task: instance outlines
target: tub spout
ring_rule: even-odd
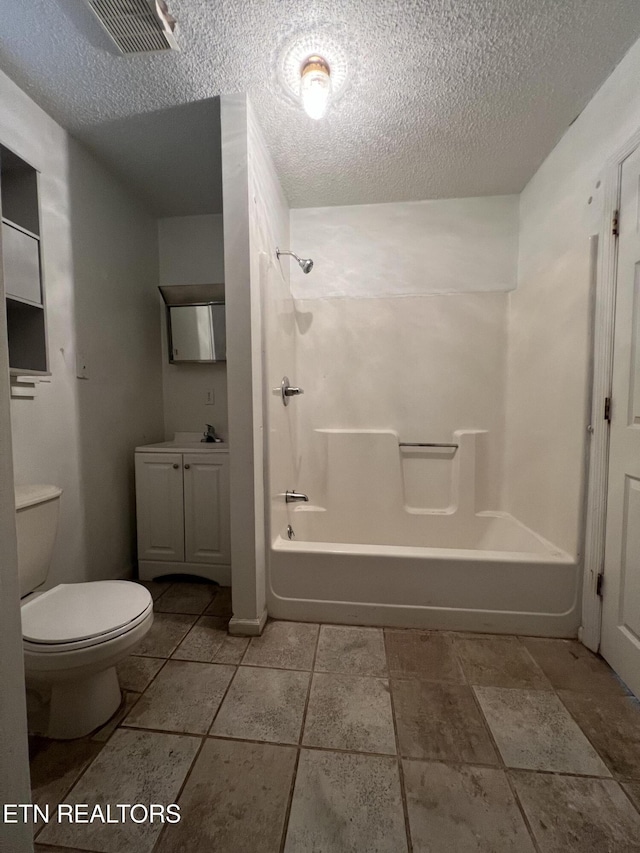
[[[308,502],[309,498],[306,494],[295,492],[297,491],[285,491],[285,501],[288,503],[301,501]]]

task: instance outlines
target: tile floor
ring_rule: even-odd
[[[180,803],[182,819],[179,824],[39,825],[35,849],[41,853],[100,851],[107,853],[356,853],[629,853],[640,850],[640,707],[603,661],[573,641],[269,622],[262,637],[251,640],[227,636],[230,591],[205,584],[149,584],[155,598],[156,619],[150,634],[119,670],[126,697],[116,717],[94,735],[69,743],[32,739],[32,775],[35,803]]]

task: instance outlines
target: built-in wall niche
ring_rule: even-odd
[[[48,372],[46,328],[46,314],[41,263],[40,225],[37,170],[4,146],[0,145],[0,198],[2,218],[1,236],[3,273],[7,316],[9,361],[12,374],[42,374]]]

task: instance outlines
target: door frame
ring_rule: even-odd
[[[596,282],[593,351],[592,401],[589,426],[588,471],[586,498],[581,639],[582,643],[595,652],[599,649],[601,636],[602,600],[598,592],[598,577],[604,569],[610,429],[604,417],[604,400],[611,396],[618,250],[618,237],[613,232],[614,215],[619,208],[621,188],[622,166],[624,160],[640,146],[640,128],[628,140],[606,163],[603,172],[603,220]]]

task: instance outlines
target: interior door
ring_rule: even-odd
[[[612,387],[607,517],[603,590],[603,615],[601,653],[636,695],[640,695],[640,147],[623,162],[622,171],[615,322],[614,359]]]

